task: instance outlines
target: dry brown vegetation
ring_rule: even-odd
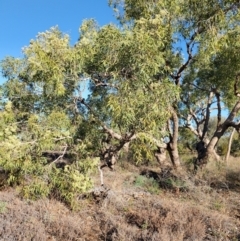
[[[1,191],[0,202],[0,240],[8,241],[35,240],[33,241],[47,240],[66,241],[70,240],[91,241],[101,240],[108,241],[128,241],[132,240],[143,241],[148,240],[165,241],[169,240],[173,241],[190,240],[194,241],[209,240],[240,240],[240,167],[237,159],[232,158],[226,167],[223,163],[210,163],[195,176],[187,168],[177,171],[173,170],[169,167],[160,168],[153,165],[140,168],[124,163],[119,164],[116,171],[104,170],[105,188],[96,188],[92,193],[79,198],[79,206],[77,211],[72,211],[63,204],[53,199],[47,199],[35,201],[23,200],[19,198],[16,190],[6,189]],[[97,187],[100,181],[96,173],[95,182]]]

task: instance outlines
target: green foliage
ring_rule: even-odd
[[[153,141],[152,136],[150,136],[145,133],[139,133],[137,139],[131,142],[132,158],[138,165],[147,161],[153,161],[154,157],[154,153],[156,150],[156,143]]]
[[[169,188],[175,189],[178,188],[176,189],[186,190],[188,189],[187,185],[185,181],[178,178],[170,178],[172,177],[169,178],[165,180],[164,179],[164,184]]]
[[[179,145],[178,143],[179,148],[179,152],[182,153],[188,153],[194,151],[195,151],[195,145],[197,141],[197,139],[195,135],[188,129],[184,128],[179,128]]]
[[[228,87],[234,85],[239,68],[239,17],[238,5],[231,0],[220,2],[216,0],[203,0],[200,5],[198,0],[179,1],[113,0],[108,2],[115,10],[121,23],[120,28],[112,24],[101,27],[92,19],[84,21],[79,30],[79,40],[74,46],[70,46],[68,35],[64,34],[56,27],[37,35],[36,39],[30,41],[29,45],[23,48],[24,57],[20,59],[8,57],[1,61],[2,74],[8,81],[1,87],[0,136],[0,166],[7,172],[9,185],[22,185],[22,195],[28,198],[37,198],[54,194],[74,208],[79,193],[85,192],[92,186],[90,178],[91,172],[97,165],[98,159],[107,147],[115,154],[119,154],[126,143],[130,143],[130,150],[136,163],[153,159],[158,145],[167,140],[171,141],[174,133],[170,133],[171,125],[169,121],[173,110],[181,117],[180,126],[189,128],[187,121],[191,112],[197,112],[195,118],[200,120],[200,125],[194,125],[200,129],[203,125],[204,107],[207,103],[206,95],[213,89],[219,92],[223,102],[230,108],[236,101],[233,89]],[[191,133],[180,130],[179,146],[185,151],[187,143],[192,146],[196,139]],[[55,162],[66,159],[67,165],[62,169],[55,168]],[[209,122],[209,136],[214,133],[213,128]],[[49,153],[61,153],[49,159]],[[88,98],[82,98],[88,87]],[[187,43],[187,51],[181,48]]]
[[[65,113],[54,111],[47,116],[31,115],[28,120],[24,122],[24,125],[15,121],[11,102],[8,102],[4,110],[0,114],[0,126],[1,140],[0,165],[8,174],[8,184],[14,186],[19,185],[21,195],[29,199],[35,199],[49,196],[54,194],[58,189],[59,196],[55,196],[65,202],[73,208],[76,208],[76,198],[80,193],[85,192],[93,186],[89,176],[99,163],[99,159],[84,159],[80,161],[76,161],[74,165],[67,166],[63,169],[56,169],[53,163],[48,163],[46,158],[41,154],[47,150],[55,150],[63,145],[67,145],[71,149],[72,142],[70,121]]]
[[[32,178],[32,179],[30,183],[24,183],[20,190],[21,195],[25,198],[28,199],[36,200],[36,199],[48,197],[51,191],[51,185],[46,181],[48,180],[43,180],[40,177]]]
[[[86,57],[86,64],[84,69],[91,77],[91,92],[86,103],[95,111],[88,115],[88,120],[96,125],[103,123],[121,136],[126,136],[132,133],[136,133],[138,139],[141,139],[141,133],[147,133],[151,136],[159,138],[163,136],[162,132],[160,131],[165,124],[170,115],[171,104],[179,98],[179,88],[170,81],[167,77],[169,69],[165,64],[165,58],[171,58],[173,67],[180,60],[179,56],[174,55],[171,51],[161,51],[165,48],[170,48],[171,39],[166,39],[169,32],[168,27],[161,24],[160,17],[156,20],[150,22],[146,19],[140,19],[133,28],[124,27],[120,29],[112,25],[107,25],[100,29],[94,24],[92,20],[84,23],[84,31],[81,30],[79,42],[77,45],[78,52],[84,53],[87,43],[91,44],[91,48]],[[102,135],[97,131],[98,127],[91,125],[88,134],[98,133],[94,138],[97,146],[101,141]],[[133,151],[145,152],[141,140],[134,142],[139,144]],[[117,149],[120,144],[117,140],[111,142],[113,149]],[[105,88],[96,87],[101,81],[105,84]],[[137,155],[137,161],[140,161],[140,155]]]
[[[7,203],[3,201],[0,201],[0,214],[5,213],[7,207]]]
[[[91,180],[89,176],[94,168],[98,165],[99,161],[98,159],[88,159],[90,160],[85,160],[81,162],[80,161],[73,165],[65,166],[63,170],[54,168],[50,175],[50,180],[52,184],[53,196],[57,196],[67,204],[73,209],[78,209],[78,204],[77,199],[81,193],[87,192],[93,185]]]
[[[239,157],[240,155],[240,142],[239,137],[238,139],[234,139],[232,145],[231,150],[231,154],[236,157]]]
[[[144,176],[140,175],[136,177],[134,185],[137,187],[143,188],[145,190],[153,194],[159,194],[160,190],[159,189],[159,185],[157,181],[153,178],[148,178]]]
[[[63,168],[65,169],[59,169],[55,167],[46,167],[44,174],[38,177],[32,177],[30,183],[23,183],[23,187],[21,190],[21,195],[28,199],[36,199],[44,197],[52,196],[63,201],[73,209],[78,209],[78,196],[82,193],[87,192],[92,186],[92,182],[89,176],[92,172],[98,166],[99,160],[95,158],[95,159],[82,160],[77,162],[73,165],[68,165]]]
[[[60,95],[64,95],[66,88],[64,84],[66,80],[64,74],[71,74],[72,70],[68,73],[68,68],[72,63],[73,58],[74,54],[69,46],[69,36],[63,34],[55,27],[43,33],[39,33],[36,40],[31,40],[29,46],[24,48],[23,51],[26,57],[28,68],[31,69],[31,73],[29,73],[28,79],[31,79],[27,81],[35,82],[39,82],[43,90],[44,95],[48,96],[53,94]]]

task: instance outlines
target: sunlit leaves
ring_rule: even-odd
[[[101,27],[92,19],[84,21],[79,30],[79,40],[74,46],[70,45],[69,36],[63,33],[56,27],[41,33],[23,49],[24,57],[20,59],[8,57],[1,62],[2,73],[9,80],[0,90],[4,99],[0,116],[0,164],[9,174],[9,183],[25,183],[23,192],[26,197],[48,195],[52,189],[59,190],[58,195],[71,205],[75,205],[73,200],[80,193],[90,188],[89,171],[95,168],[104,149],[104,141],[114,152],[119,152],[123,145],[130,142],[130,147],[136,161],[153,158],[157,147],[168,134],[166,124],[173,112],[186,117],[189,113],[184,106],[188,100],[193,111],[206,104],[206,94],[212,87],[219,91],[224,102],[230,106],[233,102],[233,90],[229,87],[234,85],[239,68],[239,14],[233,1],[204,0],[200,2],[196,0],[153,1],[141,0],[114,0],[109,3],[119,11],[120,26],[111,24]],[[66,151],[72,164],[60,170],[54,167],[54,160],[47,160],[42,153],[59,152],[64,156]],[[44,189],[51,182],[51,188]],[[30,178],[33,184],[26,183]]]
[[[124,95],[110,95],[108,105],[112,113],[112,119],[116,126],[121,126],[121,128],[128,130],[129,126],[133,126],[134,130],[139,131],[148,131],[153,133],[157,133],[159,131],[159,127],[164,125],[170,114],[171,104],[174,100],[177,100],[178,91],[176,87],[170,83],[166,81],[161,83],[153,83],[148,86],[136,89],[136,90],[130,88],[124,89],[127,86],[123,86]],[[168,87],[172,86],[171,91]]]
[[[68,74],[67,72],[67,65],[71,63],[73,55],[72,50],[69,45],[69,38],[67,35],[63,35],[57,28],[52,28],[51,30],[43,33],[39,33],[36,40],[31,40],[29,46],[24,48],[23,50],[28,62],[28,69],[32,71],[27,73],[34,83],[35,82],[42,83],[43,90],[46,95],[51,95],[53,91],[56,95],[60,95],[64,94],[65,90],[64,84],[66,80],[64,75]]]

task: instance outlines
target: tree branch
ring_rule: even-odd
[[[240,1],[238,1],[232,4],[232,5],[222,11],[226,14],[228,11],[238,9],[240,6]]]
[[[210,108],[212,104],[212,100],[214,95],[212,94],[214,94],[213,91],[210,91],[208,98],[208,101],[206,111],[206,115],[204,119],[205,119],[204,123],[204,127],[203,128],[201,140],[203,140],[208,130],[208,126],[210,118]]]
[[[191,61],[194,57],[192,54],[192,50],[194,46],[194,42],[197,36],[201,34],[205,31],[206,28],[202,27],[204,26],[199,26],[194,32],[190,38],[189,42],[186,43],[187,51],[188,55],[188,59],[187,60],[178,70],[176,75],[172,74],[171,73],[171,77],[175,80],[175,84],[178,85],[179,85],[179,81],[181,77],[182,72],[186,69]],[[238,9],[240,6],[240,1],[236,1],[238,2],[232,4],[232,5],[222,11],[226,14],[229,11],[236,9]],[[216,13],[216,12],[211,16],[212,18]]]
[[[195,136],[200,137],[200,135],[196,129],[192,126],[190,124],[188,125],[187,123],[186,128],[188,128]]]
[[[225,121],[225,122],[232,123],[234,119],[238,113],[240,109],[240,100],[238,100],[232,110],[228,117]]]
[[[216,89],[215,94],[217,101],[217,111],[218,109],[217,120],[218,120],[217,125],[218,127],[221,123],[221,116],[222,118],[221,113],[221,105],[220,98],[220,94]]]
[[[64,146],[64,150],[62,151],[62,155],[61,155],[48,165],[51,166],[59,160],[63,158],[66,152],[68,146],[66,146],[68,145]]]
[[[119,134],[115,132],[111,129],[106,126],[97,116],[97,115],[92,109],[85,101],[82,97],[78,97],[77,100],[78,101],[88,109],[94,116],[95,117],[97,118],[97,121],[101,126],[105,132],[109,134],[115,139],[119,140],[123,140],[123,137]]]
[[[195,88],[205,92],[208,92],[208,90],[203,88],[201,88],[193,83],[191,83],[189,84],[195,87]]]
[[[118,90],[119,88],[116,86],[112,84],[108,83],[100,82],[102,83],[95,83],[95,86],[98,87],[98,86],[109,87],[114,88]]]
[[[106,86],[117,89],[118,91],[118,87],[110,83],[103,82],[105,81],[103,80],[107,80],[111,79],[111,75],[107,73],[97,73],[99,74],[94,73],[96,74],[92,74],[91,79],[93,83],[94,83],[97,88],[99,86],[108,87]]]

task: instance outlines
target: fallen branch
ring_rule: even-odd
[[[104,185],[103,178],[103,173],[102,168],[99,164],[98,169],[100,173],[100,177],[101,185],[102,187]]]

